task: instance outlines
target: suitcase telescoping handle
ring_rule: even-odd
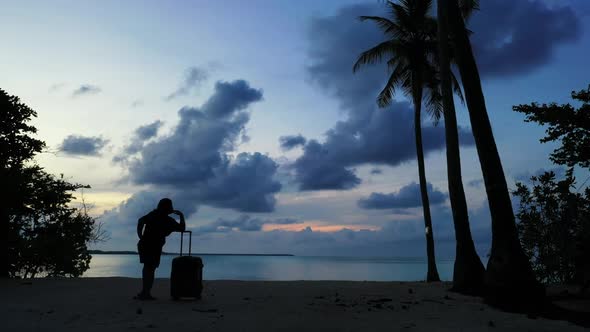
[[[181,235],[180,252],[180,256],[184,255],[183,254],[183,243],[184,233],[188,233],[189,235],[189,243],[188,256],[191,256],[192,238],[192,231],[181,231]]]

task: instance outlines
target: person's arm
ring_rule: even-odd
[[[181,232],[186,230],[186,225],[184,216],[182,212],[178,210],[174,210],[173,213],[179,216],[180,222],[180,223],[178,226],[177,231],[179,231]]]
[[[142,217],[138,220],[137,230],[137,234],[140,240],[142,239],[143,235],[143,229],[145,225],[145,219],[146,218]]]

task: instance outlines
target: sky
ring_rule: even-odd
[[[110,240],[92,246],[102,250],[135,250],[137,219],[154,208],[161,197],[170,197],[187,218],[188,227],[194,231],[193,251],[215,253],[289,253],[298,255],[425,256],[424,226],[419,191],[413,132],[413,107],[403,95],[397,96],[390,107],[379,110],[374,99],[387,78],[386,68],[376,65],[352,74],[352,65],[360,53],[384,39],[380,31],[369,22],[359,22],[359,15],[386,15],[382,0],[235,1],[10,1],[0,0],[0,37],[3,43],[0,59],[0,87],[35,109],[39,115],[33,122],[48,148],[35,160],[49,172],[92,187],[76,195],[104,225]],[[590,82],[586,56],[590,53],[590,0],[485,0],[469,22],[491,122],[509,186],[543,170],[558,169],[547,160],[555,145],[539,143],[545,128],[523,122],[523,116],[512,111],[512,106],[534,102],[570,102],[570,92],[587,87]],[[455,248],[446,177],[444,122],[435,126],[427,114],[422,120],[427,175],[437,256],[452,259]],[[472,232],[478,252],[484,257],[490,249],[490,221],[480,168],[465,106],[457,103],[462,164]],[[171,236],[164,250],[176,251],[177,236]],[[584,179],[589,174],[579,171],[578,177]]]

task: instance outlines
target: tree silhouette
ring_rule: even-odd
[[[517,188],[513,193],[519,200],[517,215],[519,222],[517,226],[523,247],[530,260],[536,274],[544,283],[573,284],[585,285],[590,264],[590,188],[586,188],[583,194],[572,190],[575,184],[575,180],[572,176],[568,176],[564,179],[556,180],[554,172],[546,172],[538,176],[531,176],[531,188],[520,182],[516,184]]]
[[[550,159],[555,163],[561,165],[565,165],[571,168],[578,166],[584,168],[590,168],[590,84],[587,89],[571,93],[572,99],[582,102],[582,104],[577,110],[571,104],[559,105],[555,103],[540,105],[536,103],[514,106],[512,110],[522,113],[526,115],[525,122],[535,122],[541,125],[548,125],[545,138],[540,139],[542,143],[557,141],[561,141],[561,146],[550,155]]]
[[[477,254],[471,234],[467,206],[462,178],[458,132],[452,87],[451,54],[448,21],[448,7],[447,0],[439,0],[437,9],[438,17],[438,33],[440,65],[441,87],[443,101],[446,143],[447,168],[449,195],[453,215],[456,243],[456,251],[453,278],[453,290],[461,293],[478,295],[482,294],[485,270],[480,258]]]
[[[568,167],[565,179],[556,180],[553,171],[531,177],[532,188],[523,183],[517,183],[517,189],[512,193],[520,199],[517,215],[520,222],[517,226],[523,247],[541,281],[555,283],[577,283],[587,288],[590,281],[590,263],[588,259],[590,255],[590,187],[583,190],[588,178],[572,193],[576,181],[573,175],[575,166],[587,169],[590,165],[590,86],[585,90],[571,92],[572,99],[583,103],[577,109],[570,104],[559,105],[555,103],[545,104],[532,103],[528,105],[518,105],[513,107],[514,111],[525,114],[525,122],[535,122],[546,127],[546,136],[541,139],[541,143],[558,141],[562,144],[550,154],[550,158],[554,163]]]
[[[432,7],[432,0],[413,1],[409,0],[401,0],[398,4],[388,0],[387,5],[391,13],[391,19],[377,16],[361,16],[360,19],[375,22],[383,32],[387,40],[362,53],[353,67],[354,73],[364,65],[379,62],[387,57],[387,64],[391,73],[385,87],[379,94],[377,100],[379,107],[386,107],[391,103],[397,88],[401,88],[404,94],[410,97],[414,106],[414,124],[420,187],[426,231],[428,266],[427,281],[440,281],[436,265],[432,225],[425,171],[423,146],[421,131],[421,113],[423,99],[427,109],[437,123],[440,118],[442,109],[440,87],[436,65],[437,44],[436,37],[437,28],[436,21],[428,15]]]
[[[0,178],[3,184],[5,194],[1,196],[0,205],[0,277],[9,277],[9,248],[15,244],[9,242],[9,223],[12,210],[24,201],[21,178],[26,167],[25,163],[31,160],[35,154],[41,152],[45,146],[44,142],[29,136],[36,133],[36,128],[27,124],[32,118],[37,116],[36,112],[21,102],[18,97],[8,95],[4,90],[0,89]]]
[[[473,53],[461,6],[456,0],[448,0],[449,25],[453,39],[453,48],[460,74],[468,108],[472,129],[481,166],[491,214],[492,224],[492,247],[485,274],[486,298],[490,303],[517,309],[523,305],[538,304],[544,295],[544,289],[537,281],[527,258],[523,251],[519,241],[510,197],[502,165],[493,134],[491,124],[488,116],[478,68]],[[474,0],[470,3],[478,4]]]
[[[33,159],[45,146],[44,142],[31,136],[36,133],[36,128],[27,124],[37,113],[21,102],[18,97],[9,95],[0,88],[0,175],[3,185],[3,192],[1,208],[1,273],[1,277],[33,277],[37,275],[64,276],[79,276],[87,269],[90,260],[87,245],[91,240],[98,240],[95,220],[82,210],[70,207],[74,191],[85,186],[70,183],[45,172],[42,168],[35,164]]]

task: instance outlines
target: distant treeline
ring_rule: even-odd
[[[226,253],[192,253],[192,255],[203,256],[295,256],[292,254],[248,254]],[[88,252],[92,255],[136,255],[139,254],[135,251],[109,251],[95,250],[91,250]],[[162,255],[178,255],[178,253],[162,252]]]

